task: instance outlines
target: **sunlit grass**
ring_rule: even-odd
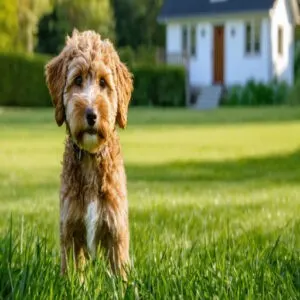
[[[89,269],[84,287],[80,284],[76,275],[62,281],[59,275],[58,221],[58,199],[59,177],[65,129],[56,127],[51,109],[24,110],[0,108],[0,233],[0,298],[96,299],[99,295],[105,298],[133,298],[139,295],[141,299],[180,298],[214,298],[288,299],[300,297],[300,185],[300,108],[279,107],[275,108],[227,109],[205,112],[174,109],[130,109],[128,129],[120,132],[123,152],[127,169],[130,211],[132,270],[129,275],[129,283],[125,285],[107,273],[105,265],[99,263]],[[12,230],[9,224],[12,217]]]

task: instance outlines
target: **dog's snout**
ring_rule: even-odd
[[[89,126],[93,126],[96,122],[96,120],[97,116],[93,110],[94,109],[88,108],[86,110],[86,116],[87,122]]]

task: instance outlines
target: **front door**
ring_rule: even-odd
[[[214,60],[213,64],[214,72],[214,84],[223,84],[224,80],[224,26],[215,26],[214,29]]]

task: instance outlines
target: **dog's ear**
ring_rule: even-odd
[[[54,58],[46,65],[45,69],[46,81],[52,100],[53,104],[55,108],[55,119],[59,127],[64,123],[65,119],[65,111],[63,101],[63,95],[65,83],[67,65],[66,62],[66,58],[63,52],[61,54]]]
[[[118,106],[116,120],[119,125],[121,128],[125,128],[127,123],[127,116],[128,106],[130,101],[133,88],[133,84],[132,75],[128,70],[126,66],[119,60],[116,65],[116,71],[117,85],[116,83],[118,98]]]

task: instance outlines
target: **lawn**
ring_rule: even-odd
[[[55,127],[52,109],[10,109],[0,108],[0,268],[0,299],[138,299],[299,299],[300,295],[300,108],[277,107],[273,108],[225,109],[206,112],[172,109],[131,109],[128,128],[120,133],[127,172],[130,208],[131,256],[133,267],[129,274],[127,284],[110,275],[103,260],[87,267],[85,283],[81,284],[77,275],[71,271],[68,278],[60,278],[59,271],[58,221],[58,195],[60,166],[65,129]]]

